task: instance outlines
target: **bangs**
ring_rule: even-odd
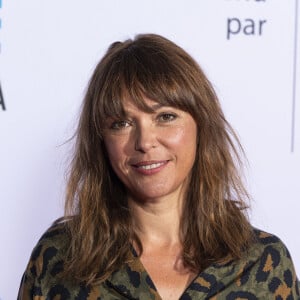
[[[143,111],[151,113],[154,110],[145,103],[145,97],[163,106],[169,106],[177,108],[187,112],[194,116],[195,112],[195,97],[191,90],[195,90],[191,85],[192,79],[187,68],[182,67],[188,64],[185,57],[179,57],[173,52],[162,51],[161,47],[150,47],[132,44],[124,46],[122,43],[123,48],[110,56],[104,65],[99,82],[102,82],[101,90],[94,104],[98,107],[93,111],[96,112],[95,118],[102,124],[107,118],[114,117],[124,117],[125,113],[123,104],[125,99],[130,101],[137,107]]]

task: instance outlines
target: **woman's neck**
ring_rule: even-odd
[[[132,214],[135,230],[142,243],[145,250],[151,245],[154,247],[169,247],[171,248],[180,243],[179,231],[182,208],[182,202],[177,199],[173,199],[169,198],[160,199],[157,201],[138,202],[132,199],[129,199],[129,204]]]

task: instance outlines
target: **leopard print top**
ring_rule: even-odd
[[[255,229],[257,241],[247,252],[241,260],[224,264],[213,264],[204,271],[200,273],[181,295],[180,300],[205,299],[218,300],[222,299],[231,300],[246,299],[253,300],[258,299],[299,300],[299,285],[290,255],[286,247],[277,237]],[[63,229],[57,225],[50,228],[41,238],[34,250],[22,279],[19,291],[18,300],[59,300],[82,300],[149,299],[162,300],[147,272],[136,255],[132,254],[132,259],[130,263],[126,264],[119,270],[112,274],[109,279],[97,286],[88,286],[83,284],[75,286],[68,282],[61,282],[57,275],[63,270],[64,262],[64,252],[67,242],[67,236]]]

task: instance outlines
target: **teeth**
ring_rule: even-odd
[[[162,163],[155,163],[153,164],[141,166],[138,167],[146,170],[148,170],[153,169],[158,167],[164,164]]]

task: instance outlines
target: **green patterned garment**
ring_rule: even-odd
[[[210,299],[217,300],[222,299],[231,300],[254,299],[299,300],[299,285],[290,255],[283,243],[276,237],[265,232],[254,230],[258,240],[249,250],[241,260],[224,264],[213,264],[197,276],[181,295],[180,300],[199,299]],[[107,300],[124,299],[149,299],[162,300],[147,272],[136,255],[131,253],[132,259],[119,270],[112,274],[110,278],[98,286],[74,285],[59,280],[57,275],[63,270],[65,249],[68,242],[66,234],[59,226],[52,226],[42,237],[35,248],[23,277],[19,291],[18,300],[65,300],[69,299],[80,300],[98,300],[103,299]]]

